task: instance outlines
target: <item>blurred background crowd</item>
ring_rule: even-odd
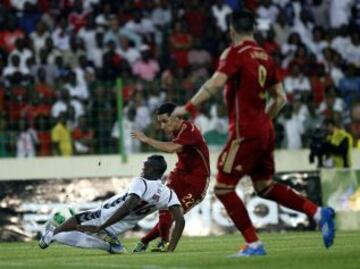
[[[183,104],[216,69],[220,54],[230,43],[227,21],[228,15],[239,8],[248,8],[257,14],[258,27],[255,36],[258,43],[273,57],[277,67],[276,73],[283,81],[289,102],[275,122],[277,148],[296,149],[308,147],[313,133],[324,118],[334,118],[338,126],[342,126],[354,137],[354,146],[360,148],[360,0],[211,0],[207,1],[195,0],[125,0],[119,1],[97,0],[2,0],[0,4],[0,157],[24,157],[58,155],[105,154],[118,152],[119,131],[117,101],[120,93],[124,103],[122,123],[126,153],[150,150],[130,138],[131,130],[141,130],[156,138],[161,138],[162,134],[152,119],[152,112],[161,101],[172,101]],[[218,95],[209,105],[202,107],[195,120],[211,147],[221,147],[226,138],[227,118],[222,96]],[[122,79],[123,89],[119,94],[118,79]]]

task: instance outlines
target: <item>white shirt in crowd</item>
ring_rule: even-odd
[[[310,82],[308,78],[302,75],[297,76],[299,77],[295,77],[289,76],[284,79],[284,87],[286,92],[290,94],[293,93],[295,92],[293,91],[310,91],[311,89]]]
[[[17,152],[17,157],[20,158],[34,157],[36,154],[36,146],[39,142],[37,134],[35,130],[31,128],[27,129],[27,130],[20,132],[16,142]]]
[[[287,144],[286,147],[288,149],[298,149],[302,148],[302,142],[301,137],[304,132],[303,124],[303,120],[301,116],[294,114],[293,114],[291,118],[287,120],[286,120],[284,125]]]
[[[330,0],[330,8],[329,12],[330,24],[331,28],[337,28],[341,26],[349,23],[349,20],[351,16],[351,8],[354,1],[355,0]]]
[[[68,110],[68,106],[64,101],[60,100],[59,100],[55,102],[52,107],[51,112],[52,117],[57,118],[61,113],[69,111]],[[73,106],[73,107],[75,111],[75,117],[76,119],[81,116],[85,114],[84,108],[82,103],[75,99],[73,99],[70,101],[70,105]]]
[[[268,7],[264,7],[266,6],[262,5],[256,10],[257,14],[260,18],[268,20],[273,24],[276,20],[279,13],[279,9],[274,5],[272,4]]]
[[[224,4],[219,8],[217,5],[213,5],[212,8],[212,13],[215,18],[217,22],[217,25],[220,29],[223,32],[227,31],[228,26],[227,25],[226,19],[228,15],[232,13],[232,10],[228,5]]]
[[[139,141],[131,137],[131,132],[136,131],[134,123],[129,120],[125,117],[123,121],[124,143],[125,151],[127,154],[135,153],[140,151],[140,146],[141,146]],[[113,126],[112,128],[111,137],[117,139],[120,137],[119,132],[119,128],[118,121],[116,121]]]

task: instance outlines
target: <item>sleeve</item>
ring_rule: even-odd
[[[177,136],[171,141],[177,144],[186,145],[194,145],[198,143],[198,133],[195,126],[192,124],[186,125],[184,124],[181,129]]]
[[[135,177],[132,181],[128,189],[128,194],[134,194],[141,198],[142,198],[145,193],[147,190],[147,185],[146,180],[143,179],[138,177]]]
[[[169,208],[176,205],[181,205],[181,203],[180,203],[178,198],[174,191],[170,189],[170,195],[169,200],[167,204],[167,208]]]
[[[239,56],[233,53],[236,51],[232,50],[234,49],[228,48],[222,54],[220,58],[219,64],[217,70],[217,72],[220,72],[225,74],[228,76],[230,76],[238,71],[240,66],[237,64],[239,63],[238,58]]]

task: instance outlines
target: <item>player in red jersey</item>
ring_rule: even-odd
[[[178,116],[171,116],[177,104],[172,103],[163,103],[156,111],[157,119],[163,129],[168,135],[172,137],[172,141],[165,142],[156,140],[148,137],[142,132],[136,132],[132,133],[133,138],[137,139],[142,142],[148,144],[158,150],[170,153],[176,153],[178,157],[178,161],[174,170],[169,173],[167,185],[174,190],[178,197],[185,213],[186,213],[203,200],[207,190],[210,176],[209,159],[209,151],[204,139],[199,130],[193,123],[185,120]],[[169,240],[169,233],[172,223],[171,214],[166,210],[160,210],[159,222],[135,247],[134,252],[140,252],[145,251],[150,241],[160,236],[161,240],[158,246],[158,250],[165,246]]]
[[[232,14],[230,21],[230,33],[233,43],[222,53],[217,70],[209,80],[204,83],[198,92],[185,106],[177,107],[172,115],[196,114],[196,108],[219,91],[224,88],[224,98],[227,106],[229,119],[229,134],[228,141],[218,159],[218,173],[214,193],[223,204],[228,214],[245,239],[246,245],[235,256],[266,255],[265,250],[255,231],[243,202],[235,192],[235,188],[240,179],[245,175],[250,175],[254,188],[259,196],[268,199],[275,201],[286,207],[305,213],[319,224],[322,231],[325,247],[331,247],[335,233],[333,209],[319,207],[311,201],[297,194],[290,187],[271,181],[274,174],[274,132],[272,120],[286,103],[286,97],[282,85],[276,76],[274,63],[271,58],[253,39],[253,33],[255,22],[253,14],[245,9]],[[270,98],[266,104],[267,94]]]

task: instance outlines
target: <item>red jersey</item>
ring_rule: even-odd
[[[266,98],[266,90],[271,86],[278,83],[275,66],[270,56],[260,47],[254,41],[246,40],[239,44],[231,46],[224,53],[220,61],[217,71],[226,74],[228,78],[224,91],[225,100],[228,110],[230,135],[236,135],[237,138],[244,137],[252,137],[261,136],[261,133],[265,132],[272,128],[272,121],[265,112]]]
[[[177,152],[178,160],[174,172],[179,173],[189,174],[197,176],[203,176],[208,177],[210,176],[209,161],[209,153],[208,148],[202,135],[199,129],[192,123],[188,121],[183,121],[180,130],[176,133],[174,133],[174,137],[173,142],[179,144],[183,145],[183,151]]]

